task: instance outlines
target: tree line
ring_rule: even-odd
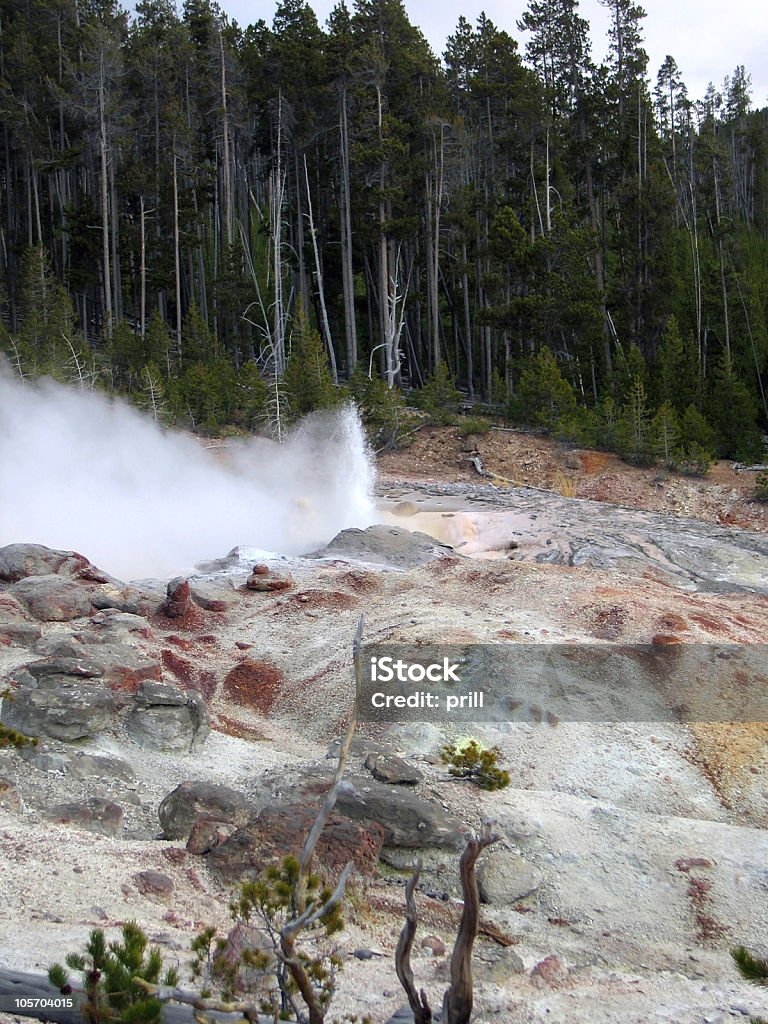
[[[268,405],[303,407],[329,400],[328,381],[393,409],[400,391],[459,387],[464,400],[500,408],[514,421],[547,427],[583,444],[609,444],[638,459],[670,452],[692,465],[705,454],[759,460],[768,416],[764,382],[768,332],[768,110],[753,107],[749,75],[743,67],[693,101],[671,55],[651,83],[643,41],[644,10],[630,0],[600,0],[611,11],[607,57],[597,65],[577,0],[531,0],[516,27],[526,45],[482,14],[474,26],[461,16],[439,60],[398,0],[339,2],[323,27],[304,0],[283,0],[271,24],[237,25],[211,0],[140,0],[131,16],[113,0],[0,0],[0,344],[22,375],[46,372],[113,389],[196,427],[254,426]]]

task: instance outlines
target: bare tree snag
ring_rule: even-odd
[[[474,941],[478,931],[479,913],[479,896],[475,870],[477,860],[482,850],[500,839],[499,834],[491,832],[490,822],[485,821],[482,826],[479,838],[469,836],[459,864],[464,903],[460,924],[451,959],[450,969],[451,983],[444,996],[441,1020],[442,1024],[469,1024],[473,1003],[473,985],[471,960]]]
[[[466,846],[460,860],[460,875],[464,900],[462,915],[451,959],[450,970],[451,983],[443,998],[442,1010],[437,1019],[442,1024],[469,1024],[473,1005],[473,988],[471,959],[474,941],[479,929],[479,896],[475,871],[477,860],[483,850],[501,837],[491,831],[491,823],[487,821],[482,824],[480,837],[468,836]],[[415,1024],[432,1024],[434,1018],[424,989],[417,994],[410,962],[410,955],[416,931],[417,917],[414,894],[421,870],[420,860],[406,887],[406,921],[401,931],[395,957],[397,975],[406,993]]]
[[[431,1024],[433,1017],[424,989],[417,996],[410,960],[410,956],[416,931],[417,919],[414,891],[420,875],[422,863],[420,859],[415,870],[406,887],[406,921],[400,933],[395,956],[396,973],[406,993],[415,1024]]]
[[[335,890],[320,908],[306,907],[307,886],[314,850],[335,803],[345,767],[351,742],[357,725],[358,698],[362,680],[360,660],[364,618],[361,613],[353,643],[353,660],[355,680],[355,697],[350,722],[340,748],[337,766],[333,781],[305,842],[299,861],[299,873],[293,897],[293,911],[295,916],[282,927],[280,938],[280,945],[282,958],[308,1008],[310,1024],[323,1024],[324,1012],[306,968],[296,953],[295,944],[300,932],[326,915],[343,899],[346,885],[354,867],[351,861],[345,866]]]

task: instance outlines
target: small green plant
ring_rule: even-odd
[[[478,417],[471,417],[467,416],[460,419],[458,426],[458,432],[461,437],[465,437],[473,435],[486,435],[490,430],[492,425],[490,420]]]
[[[25,735],[10,727],[0,724],[0,748],[14,747],[19,748],[27,746],[36,746],[38,743],[38,738]]]
[[[731,950],[731,955],[741,974],[745,979],[759,985],[768,985],[768,959],[756,957],[743,946],[739,946]],[[768,1024],[763,1017],[750,1017],[750,1024]]]
[[[699,477],[706,476],[711,466],[713,459],[712,453],[704,448],[697,442],[693,441],[688,444],[683,454],[678,457],[671,467],[684,475]],[[768,487],[767,487],[765,500],[768,500]]]
[[[228,1003],[246,994],[257,997],[260,1010],[265,1013],[279,1013],[282,1019],[295,1019],[298,999],[304,996],[287,961],[282,942],[285,926],[295,917],[301,865],[295,856],[287,855],[280,864],[265,868],[256,880],[243,883],[236,898],[230,903],[230,912],[236,927],[233,931],[245,937],[243,943],[231,943],[209,927],[199,933],[192,943],[194,958],[191,965],[193,978],[203,985],[202,998],[210,998],[215,994]],[[336,976],[342,965],[340,957],[333,951],[318,951],[312,956],[299,949],[295,954],[303,976],[311,988],[319,1012],[324,1015],[333,997]],[[341,904],[331,902],[332,890],[322,885],[317,875],[312,873],[305,878],[305,913],[314,920],[311,924],[328,937],[343,928]],[[314,912],[327,906],[328,910],[315,918]],[[254,941],[253,931],[259,929],[258,941]]]
[[[469,779],[485,790],[496,790],[504,788],[510,784],[510,777],[508,772],[498,767],[498,763],[501,758],[501,750],[497,747],[485,748],[474,738],[464,743],[444,746],[441,751],[441,760],[449,766],[449,774],[455,778]]]
[[[755,480],[755,484],[754,499],[760,502],[768,502],[768,473],[759,473]]]
[[[421,389],[418,395],[418,404],[427,414],[430,422],[444,426],[453,424],[462,398],[461,394],[455,386],[446,363],[440,362],[434,372]]]
[[[121,1024],[159,1024],[162,1016],[162,1002],[148,993],[134,979],[139,978],[151,984],[158,984],[163,970],[162,955],[158,947],[147,948],[148,938],[136,922],[126,922],[122,928],[122,942],[117,941],[107,944],[103,930],[97,929],[92,930],[84,953],[69,953],[65,959],[66,966],[83,974],[85,1000],[81,1007],[82,1017],[91,1024],[105,1024],[112,1021]],[[49,968],[48,977],[51,984],[67,995],[72,991],[68,973],[62,965],[55,963]],[[178,985],[178,971],[174,968],[167,968],[162,980],[162,985],[173,986]]]

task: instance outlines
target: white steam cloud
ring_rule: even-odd
[[[231,443],[216,455],[189,435],[166,431],[122,400],[70,389],[49,380],[27,383],[11,377],[0,368],[0,546],[15,542],[41,543],[50,547],[77,550],[107,572],[126,580],[150,576],[165,577],[189,570],[195,563],[224,555],[234,546],[245,545],[290,554],[306,552],[329,541],[340,529],[365,526],[375,521],[372,499],[373,468],[355,407],[308,417],[281,446],[261,437]]]

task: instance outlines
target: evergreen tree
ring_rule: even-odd
[[[337,405],[342,395],[334,386],[326,354],[318,332],[311,325],[304,309],[298,306],[290,353],[283,380],[290,416],[294,420],[312,411]]]
[[[563,377],[559,367],[551,351],[547,348],[542,348],[534,358],[531,364],[521,375],[518,391],[522,414],[526,423],[551,429],[555,427],[561,419],[567,419],[573,415],[576,407],[576,402],[572,386]]]

